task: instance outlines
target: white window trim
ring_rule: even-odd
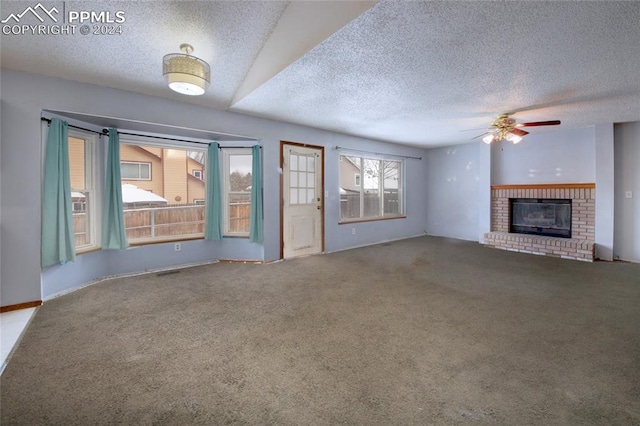
[[[406,202],[405,198],[406,170],[406,161],[392,156],[380,156],[373,154],[369,154],[344,152],[340,154],[340,162],[343,156],[358,158],[360,162],[360,186],[359,184],[360,195],[359,199],[360,203],[360,216],[357,218],[342,218],[340,214],[339,224],[346,223],[404,218],[406,217]],[[378,177],[379,181],[378,185],[380,192],[380,215],[376,216],[364,216],[364,187],[362,174],[364,160],[383,161],[391,161],[400,163],[398,196],[399,198],[399,206],[400,213],[396,214],[384,214],[384,195],[385,189],[383,176]]]
[[[82,246],[76,247],[76,254],[80,254],[101,248],[101,232],[98,231],[101,221],[101,207],[100,197],[97,193],[98,181],[97,158],[97,150],[98,136],[99,135],[70,128],[68,130],[68,136],[75,138],[85,140],[85,191],[88,195],[85,201],[87,214],[87,235],[91,243]]]
[[[192,172],[192,176],[198,179],[202,180],[202,170],[200,169],[193,169]]]
[[[189,144],[173,143],[161,143],[141,136],[139,137],[130,137],[126,139],[120,139],[120,145],[139,146],[149,146],[164,149],[176,149],[188,151],[202,151],[206,153],[206,149]],[[204,238],[204,232],[197,234],[185,234],[173,236],[167,236],[163,238],[153,237],[155,238],[142,238],[129,241],[132,246],[141,246],[159,243],[186,241]],[[151,162],[121,161],[121,163],[149,163],[151,167]],[[150,167],[150,178],[153,178],[152,171]],[[120,179],[122,181],[132,180],[134,179]],[[188,169],[185,167],[185,173],[188,173]],[[206,181],[205,183],[205,195],[206,193]],[[205,212],[206,210],[206,201],[205,203]],[[205,162],[209,160],[205,159]]]
[[[230,196],[232,193],[229,187],[229,177],[231,172],[230,167],[230,162],[229,160],[231,155],[247,155],[252,156],[252,152],[251,148],[223,148],[223,183],[223,220],[224,224],[223,229],[223,236],[249,238],[249,232],[233,232],[229,231],[230,225],[229,211],[228,206],[230,202]]]
[[[356,173],[355,175],[354,173],[354,186],[361,186],[360,181],[361,183],[361,175],[360,173]]]

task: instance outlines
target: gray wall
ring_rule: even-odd
[[[614,226],[614,140],[613,123],[595,125],[595,139],[596,137],[595,150],[596,162],[595,167],[596,185],[595,226],[596,258],[604,260],[613,260]]]
[[[480,168],[481,152],[483,143],[471,143],[462,145],[431,149],[427,150],[426,165],[427,169],[426,188],[428,202],[427,209],[427,233],[431,235],[442,236],[474,241],[479,241],[480,225],[480,206],[485,197],[480,198],[482,190],[487,188],[479,182],[487,183],[488,169]]]
[[[326,201],[325,218],[326,249],[330,251],[423,234],[426,227],[426,194],[421,188],[427,178],[423,160],[407,160],[406,219],[371,222],[356,224],[356,236],[344,230],[351,225],[338,225],[339,210],[338,153],[334,146],[400,155],[425,156],[424,150],[374,141],[263,119],[213,109],[181,102],[92,85],[4,70],[1,74],[2,98],[1,212],[2,216],[1,242],[2,260],[0,297],[2,306],[46,298],[102,277],[142,271],[174,265],[192,264],[219,258],[275,260],[279,258],[280,244],[279,148],[281,140],[321,145],[326,149],[325,178]],[[65,265],[48,268],[42,273],[40,266],[40,218],[42,130],[40,116],[43,109],[73,112],[174,126],[182,128],[253,136],[263,145],[265,238],[264,245],[251,244],[247,240],[201,241],[185,242],[180,253],[174,252],[169,244],[146,246],[119,252],[99,252],[80,256],[81,260]]]
[[[574,183],[595,183],[595,131],[592,126],[584,129],[562,130],[551,133],[533,134],[527,135],[521,143],[515,145],[505,141],[492,146],[492,185],[517,184]]]
[[[596,183],[596,257],[605,260],[612,260],[615,246],[621,258],[638,259],[638,195],[631,200],[623,200],[624,191],[621,186],[625,186],[629,190],[638,192],[640,163],[638,156],[638,122],[616,126],[615,141],[616,151],[616,160],[614,168],[614,125],[609,123],[585,128],[530,135],[521,143],[516,145],[505,142],[486,147],[482,142],[427,150],[427,230],[429,234],[482,242],[482,234],[490,229],[490,185],[541,183]],[[616,241],[614,246],[614,203],[616,214]],[[614,193],[614,169],[616,178],[616,189]]]
[[[640,263],[640,122],[616,124],[614,130],[614,150],[615,172],[614,180],[615,200],[614,246],[614,257],[621,259]],[[625,198],[625,191],[632,191],[632,198]]]
[[[596,182],[595,168],[596,158],[596,132],[594,127],[530,135],[522,142],[515,145],[505,142],[488,146],[482,142],[477,142],[427,150],[427,230],[428,234],[482,242],[484,233],[490,231],[490,186],[505,184]]]

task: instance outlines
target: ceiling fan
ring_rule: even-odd
[[[560,125],[562,121],[558,120],[519,123],[518,124],[514,118],[509,117],[509,114],[500,114],[491,124],[488,132],[479,135],[474,138],[482,137],[483,142],[488,144],[505,140],[509,141],[515,144],[520,142],[529,132],[521,129],[523,127],[532,127],[543,126]]]

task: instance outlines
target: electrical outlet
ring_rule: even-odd
[[[174,251],[181,251],[181,243],[175,243],[174,246]]]
[[[351,235],[356,235],[356,228],[352,228],[351,233],[353,234]]]
[[[632,191],[625,191],[625,198],[630,199],[632,198]]]

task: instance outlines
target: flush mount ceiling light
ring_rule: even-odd
[[[201,95],[210,87],[210,66],[204,61],[196,57],[190,55],[195,49],[189,44],[184,43],[180,45],[180,49],[185,53],[177,53],[165,55],[163,59],[163,75],[167,83],[171,89],[179,93],[192,96]]]

